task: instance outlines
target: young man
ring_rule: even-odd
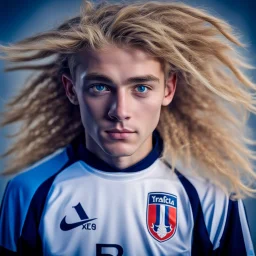
[[[255,181],[256,176],[250,161],[254,154],[246,148],[244,122],[240,116],[255,111],[254,99],[247,88],[255,89],[255,85],[241,72],[240,66],[245,66],[229,43],[242,46],[232,34],[228,25],[204,12],[182,4],[172,3],[103,4],[95,7],[87,2],[80,16],[67,21],[57,29],[22,41],[12,46],[0,48],[5,54],[4,59],[17,62],[24,62],[52,56],[48,63],[13,67],[10,69],[29,69],[41,71],[9,105],[4,124],[23,121],[24,125],[19,134],[16,142],[7,154],[15,153],[15,161],[5,173],[14,173],[30,165],[30,167],[11,180],[7,186],[0,213],[0,251],[2,255],[255,255],[241,198],[256,193],[246,181]]]

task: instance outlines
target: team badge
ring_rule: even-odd
[[[163,242],[171,238],[174,234],[176,230],[177,220],[177,196],[168,193],[158,192],[153,192],[148,194],[147,209],[147,227],[151,235],[159,242]]]

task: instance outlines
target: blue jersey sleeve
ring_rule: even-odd
[[[7,184],[1,205],[0,216],[0,255],[17,255],[16,250],[17,252],[17,246],[16,246],[20,231],[21,218],[20,214],[21,214],[20,202],[20,198],[17,192],[13,187],[12,181]]]

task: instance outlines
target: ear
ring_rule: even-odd
[[[165,89],[164,97],[162,102],[162,106],[166,106],[170,104],[174,96],[176,89],[177,77],[175,73],[171,73],[173,74],[170,74],[166,82]]]
[[[66,94],[71,103],[75,105],[78,105],[78,101],[75,89],[75,86],[71,78],[65,74],[63,74],[62,77],[62,82],[65,89]]]

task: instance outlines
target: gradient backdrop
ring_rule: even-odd
[[[23,38],[56,26],[60,24],[63,20],[71,17],[79,12],[81,0],[4,0],[0,0],[0,44],[5,44],[17,41]],[[256,50],[256,32],[255,28],[256,20],[255,16],[256,4],[256,0],[185,0],[186,3],[205,8],[216,16],[224,18],[242,34],[242,40],[249,45],[248,50],[244,53],[251,58],[251,64],[256,65],[256,60],[255,56]],[[30,72],[21,72],[3,73],[4,63],[0,60],[0,112],[2,111],[5,104],[11,96],[15,94],[18,90],[22,88],[23,82]],[[256,199],[246,199],[245,203],[254,246],[256,248]],[[0,129],[0,153],[4,152],[9,142],[4,136],[9,132],[14,131],[14,127],[8,127],[4,129]],[[8,178],[0,177],[0,201],[1,201],[6,183]],[[252,126],[256,127],[256,117],[252,116],[249,121]],[[250,75],[256,82],[256,71],[251,71]],[[0,170],[3,170],[4,162],[0,160]],[[256,133],[253,135],[256,137]]]

